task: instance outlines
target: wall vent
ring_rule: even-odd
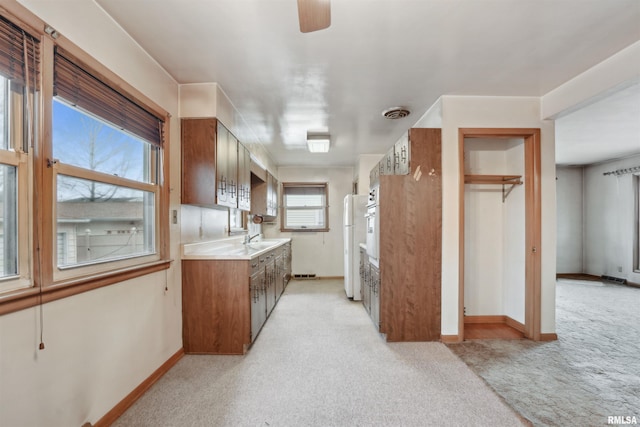
[[[293,277],[294,279],[299,280],[313,280],[317,279],[316,274],[308,273],[306,274],[294,274]]]
[[[604,281],[619,284],[626,284],[627,280],[625,279],[612,276],[602,275],[601,278]]]

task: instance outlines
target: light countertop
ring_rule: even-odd
[[[181,245],[182,259],[185,260],[249,260],[287,243],[291,241],[291,238],[273,239],[264,239],[252,242],[248,244],[243,243],[244,237],[231,238],[211,241],[185,244]]]

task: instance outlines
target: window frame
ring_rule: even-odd
[[[11,83],[7,78],[6,88],[8,92],[7,105],[9,111],[7,135],[8,139],[8,149],[0,149],[0,164],[15,167],[16,171],[16,213],[17,217],[16,224],[18,237],[16,250],[17,262],[17,274],[0,278],[0,292],[14,292],[31,287],[32,283],[29,259],[31,247],[31,215],[24,215],[28,212],[32,212],[31,193],[29,182],[29,174],[31,159],[29,153],[24,150],[22,137],[25,131],[25,102],[33,101],[24,99],[25,91],[20,95],[15,94],[11,88]],[[20,239],[19,236],[28,236],[28,239]],[[27,94],[28,97],[34,97],[34,94]],[[28,191],[22,191],[24,187]]]
[[[283,232],[329,232],[329,191],[327,182],[283,182],[282,185],[281,199],[280,204],[282,206],[281,225],[280,230]],[[322,188],[324,191],[324,206],[303,207],[296,207],[290,209],[301,210],[316,210],[321,207],[324,217],[324,227],[294,228],[287,227],[287,213],[290,208],[286,204],[286,200],[287,188]]]
[[[28,149],[29,163],[20,172],[25,173],[28,186],[28,210],[26,231],[29,238],[27,249],[30,283],[28,287],[0,292],[0,315],[20,310],[167,269],[171,264],[169,248],[169,207],[170,173],[166,155],[170,150],[170,143],[167,137],[158,152],[159,162],[155,219],[156,234],[155,241],[156,254],[152,257],[137,257],[122,261],[106,262],[99,268],[73,268],[75,274],[67,276],[56,275],[57,240],[55,206],[57,202],[55,195],[55,174],[65,170],[66,165],[55,165],[52,156],[53,72],[54,48],[58,45],[72,54],[84,64],[88,65],[98,78],[163,120],[160,131],[166,136],[170,135],[170,115],[160,106],[64,37],[55,39],[44,32],[45,22],[28,11],[18,8],[10,11],[3,9],[2,16],[38,39],[40,43],[39,86],[35,89],[38,93],[33,104],[34,132],[33,145]]]

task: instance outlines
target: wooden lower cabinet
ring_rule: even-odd
[[[184,353],[229,354],[244,354],[251,342],[250,271],[249,260],[182,260],[183,338]]]
[[[258,268],[260,266],[259,259],[251,260],[252,266],[252,273],[250,281],[251,303],[251,331],[250,342],[254,341],[266,321],[267,315],[266,292],[264,291],[265,283],[265,270]]]
[[[373,322],[376,328],[380,331],[380,269],[373,264],[370,264],[370,272],[369,276],[371,293],[370,311],[370,315]]]
[[[185,353],[200,354],[244,354],[257,336],[280,297],[291,275],[291,244],[287,243],[251,260],[182,260],[183,345]]]
[[[363,304],[367,312],[371,318],[377,330],[379,330],[380,322],[380,271],[374,264],[369,261],[369,257],[364,250],[360,250],[360,274],[362,298]]]

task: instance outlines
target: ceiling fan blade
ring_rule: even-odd
[[[298,0],[298,10],[300,29],[301,33],[306,33],[324,29],[329,27],[331,23],[330,4],[330,0]]]

